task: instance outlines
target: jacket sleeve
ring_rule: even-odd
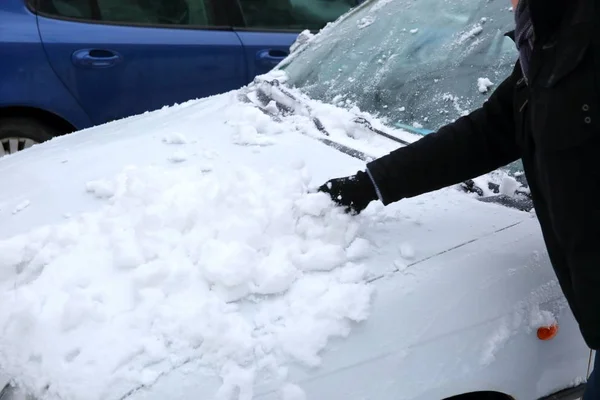
[[[518,62],[515,71],[505,81],[501,83],[482,107],[407,146],[397,149],[389,154],[367,164],[367,170],[374,184],[381,201],[386,205],[408,197],[412,197],[458,183],[485,174],[520,158],[520,152],[515,139],[515,124],[513,110],[513,90],[519,75],[516,70]]]

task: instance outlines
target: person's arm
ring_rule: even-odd
[[[431,134],[405,147],[400,148],[368,164],[367,171],[376,187],[377,196],[386,205],[404,198],[412,197],[458,183],[485,174],[520,158],[520,152],[515,140],[515,124],[513,112],[513,91],[517,74],[513,74],[501,83],[482,107]]]

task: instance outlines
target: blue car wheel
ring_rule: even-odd
[[[6,118],[0,120],[0,157],[20,151],[30,147],[36,144],[44,142],[53,138],[57,133],[51,128],[33,119],[21,118]]]

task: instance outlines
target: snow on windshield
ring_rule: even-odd
[[[514,28],[513,14],[508,12],[502,1],[466,0],[445,1],[441,0],[380,0],[367,2],[347,15],[332,28],[323,31],[281,64],[280,68],[288,72],[290,85],[301,89],[311,97],[341,106],[356,105],[362,110],[384,118],[389,126],[407,126],[416,122],[433,131],[461,116],[452,103],[444,100],[443,95],[448,93],[460,102],[462,108],[470,112],[482,104],[492,91],[482,92],[476,81],[482,76],[499,83],[507,77],[517,57],[515,46],[504,34]]]
[[[225,398],[239,390],[244,400],[252,390],[255,375],[267,374],[285,382],[285,360],[294,360],[311,366],[319,364],[319,353],[330,337],[348,335],[352,321],[362,321],[368,316],[371,288],[363,281],[365,270],[359,261],[368,249],[368,243],[359,237],[359,223],[332,205],[327,195],[307,193],[307,171],[299,164],[294,172],[262,174],[246,168],[204,171],[197,168],[166,169],[157,167],[130,167],[112,179],[90,182],[86,190],[105,204],[100,210],[0,242],[0,304],[0,329],[4,333],[0,346],[0,363],[5,371],[39,395],[89,399],[118,398],[134,387],[148,386],[165,373],[195,358],[222,377],[225,383],[220,392]]]

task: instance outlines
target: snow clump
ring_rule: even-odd
[[[330,338],[348,335],[354,323],[367,319],[373,289],[365,280],[365,267],[355,262],[365,255],[369,244],[359,237],[360,221],[342,212],[323,193],[308,193],[306,170],[259,172],[239,167],[204,172],[181,164],[178,168],[154,167],[128,167],[114,179],[94,181],[84,189],[105,202],[99,210],[74,216],[58,225],[44,227],[0,242],[0,330],[4,333],[0,346],[0,364],[2,370],[39,398],[119,399],[136,388],[151,386],[160,377],[194,359],[223,380],[217,396],[239,393],[234,398],[252,399],[257,376],[278,377],[284,400],[305,400],[302,389],[286,382],[286,366],[295,361],[312,367],[320,364],[320,354]]]
[[[477,84],[479,92],[482,93],[487,93],[490,87],[492,87],[494,84],[487,78],[478,78]]]

